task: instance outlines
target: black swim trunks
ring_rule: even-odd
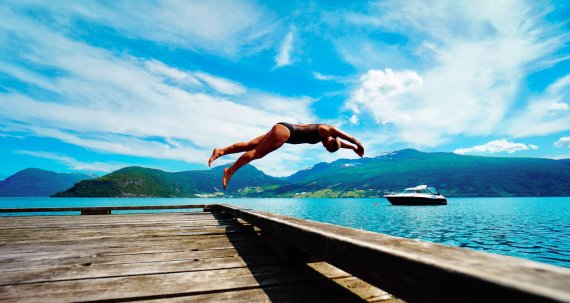
[[[291,134],[289,138],[285,143],[296,144],[304,144],[302,143],[315,144],[321,142],[323,138],[318,131],[319,124],[309,124],[305,126],[298,125],[294,125],[286,122],[280,122],[278,123],[288,128]]]

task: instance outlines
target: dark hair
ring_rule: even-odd
[[[338,138],[334,138],[335,140],[331,142],[334,142],[332,147],[330,149],[327,145],[325,146],[328,152],[329,151],[331,153],[338,151],[340,148],[340,142]]]

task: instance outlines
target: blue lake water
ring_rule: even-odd
[[[208,204],[218,203],[231,204],[306,219],[373,231],[401,237],[416,239],[529,259],[559,266],[570,267],[570,197],[559,197],[519,198],[450,198],[447,206],[392,206],[384,199],[187,199],[151,198],[0,198],[0,208],[25,207],[120,206],[143,205]]]

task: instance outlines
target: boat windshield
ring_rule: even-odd
[[[434,187],[433,187],[429,186],[431,187],[427,187],[427,189],[430,193],[435,195],[439,195],[439,194],[438,190]]]
[[[435,187],[429,187],[425,188],[414,188],[406,189],[400,193],[406,194],[410,194],[417,193],[432,195],[439,195],[439,193]]]

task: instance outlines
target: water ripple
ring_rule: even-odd
[[[369,230],[407,238],[416,239],[529,259],[559,266],[570,267],[570,198],[463,198],[449,199],[448,206],[425,207],[419,206],[397,207],[378,199],[292,199],[246,200],[242,201],[250,207],[313,220]],[[274,200],[279,200],[279,206],[273,205]]]

